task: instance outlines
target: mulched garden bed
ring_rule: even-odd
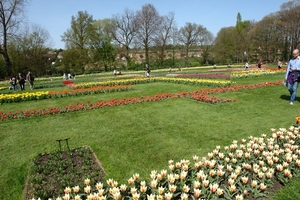
[[[98,182],[102,182],[104,175],[104,170],[101,165],[98,159],[90,147],[86,146],[77,148],[64,151],[58,151],[53,153],[49,153],[41,154],[32,160],[30,165],[29,174],[26,183],[24,191],[23,199],[30,199],[39,197],[42,199],[46,199],[61,196],[64,194],[64,190],[66,186],[72,187],[77,185],[81,188],[85,187],[84,186],[84,180],[88,178],[90,179],[91,185],[95,185]]]

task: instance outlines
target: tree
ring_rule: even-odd
[[[285,43],[285,51],[290,54],[288,57],[292,54],[293,49],[298,48],[299,48],[300,38],[300,29],[299,31],[300,23],[300,1],[298,0],[293,0],[282,4],[281,8],[278,14],[279,14],[279,18],[282,23],[281,22],[282,27],[281,28],[284,32],[282,33],[285,38],[284,37]]]
[[[213,52],[215,53],[216,61],[220,63],[231,64],[232,64],[233,61],[236,61],[236,55],[235,48],[236,50],[235,33],[235,27],[227,27],[225,28],[221,28],[216,37],[214,43]]]
[[[57,70],[60,74],[67,73],[82,74],[85,72],[85,68],[87,65],[87,58],[85,55],[87,54],[87,50],[85,49],[68,49],[64,51],[63,52],[63,58],[61,63],[61,67]]]
[[[129,65],[130,65],[130,58],[129,54],[130,46],[133,40],[137,33],[138,25],[136,14],[135,12],[126,8],[123,14],[113,15],[113,21],[112,38],[119,43],[119,47],[120,46],[122,45],[125,49],[125,57]]]
[[[160,26],[158,32],[157,30],[157,35],[155,39],[156,46],[158,47],[158,51],[159,65],[163,67],[165,55],[166,47],[170,37],[171,38],[172,29],[174,28],[175,24],[174,13],[172,12],[167,15],[162,17],[162,22]]]
[[[103,20],[99,20],[95,21],[94,26],[95,32],[93,36],[91,38],[91,47],[92,55],[94,63],[97,63],[97,66],[104,66],[104,70],[108,72],[108,67],[113,65],[115,63],[117,51],[115,46],[113,45],[112,40],[112,39],[109,33],[113,24],[112,20],[110,19],[105,19]]]
[[[19,71],[24,73],[29,70],[33,72],[34,74],[38,75],[42,75],[46,74],[47,68],[50,64],[47,57],[45,56],[48,52],[49,49],[52,45],[52,40],[50,35],[48,31],[39,25],[33,24],[35,25],[27,26],[23,29],[13,38],[9,40],[10,45],[9,46],[9,53],[11,57],[13,62],[13,66],[12,71],[16,75]]]
[[[19,26],[24,18],[24,14],[25,8],[27,5],[27,0],[1,0],[0,3],[0,53],[3,57],[6,65],[6,72],[9,76],[12,70],[12,65],[8,52],[8,41],[9,37],[13,37],[13,36],[16,30],[17,31]]]
[[[141,43],[144,49],[145,53],[145,59],[147,64],[149,64],[149,50],[151,45],[154,45],[154,39],[155,37],[162,21],[162,17],[159,14],[155,7],[151,4],[147,4],[143,6],[142,5],[142,10],[138,11],[137,14],[137,18],[139,25],[139,27],[137,33],[137,39],[142,42]]]
[[[68,29],[61,37],[63,42],[65,42],[65,45],[67,49],[88,49],[89,47],[90,38],[94,33],[94,27],[93,25],[94,21],[92,16],[87,13],[87,11],[83,12],[79,11],[77,16],[72,16],[71,23],[71,28]]]
[[[251,30],[250,34],[252,39],[252,44],[255,55],[255,59],[257,60],[261,59],[267,61],[274,62],[275,60],[276,62],[278,49],[282,49],[283,45],[284,47],[280,27],[280,22],[278,19],[278,14],[274,13],[267,15],[262,20],[255,24],[255,25]]]
[[[213,34],[205,28],[203,29],[201,29],[199,36],[197,45],[202,49],[202,54],[203,62],[206,64],[208,64],[209,54],[210,48],[212,47],[214,39]]]
[[[184,27],[180,28],[179,33],[179,40],[184,46],[185,55],[184,53],[185,59],[185,63],[186,67],[188,65],[189,57],[189,51],[192,46],[197,44],[199,41],[199,39],[204,32],[205,32],[204,30],[205,28],[201,25],[199,25],[195,23],[191,23],[187,22]]]
[[[236,27],[235,25],[235,30],[236,54],[238,62],[240,59],[243,63],[245,58],[246,59],[248,59],[249,49],[250,44],[249,33],[251,26],[251,25],[250,21],[246,20],[247,21],[242,21],[242,18],[240,13],[238,13],[237,18]],[[245,57],[246,55],[246,58]]]

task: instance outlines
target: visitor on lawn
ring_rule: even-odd
[[[29,83],[30,85],[30,89],[33,90],[34,82],[33,84],[34,80],[34,76],[33,75],[29,70],[27,76],[26,74],[26,79]]]
[[[18,82],[20,86],[21,90],[25,90],[25,80],[22,74],[20,72],[18,75]]]
[[[300,64],[299,49],[295,49],[293,52],[293,58],[289,61],[286,72],[285,77],[285,82],[289,83],[288,84],[288,91],[289,91],[291,96],[290,99],[290,105],[293,105],[296,97],[298,86],[298,81],[300,74]]]

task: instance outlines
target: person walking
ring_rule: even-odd
[[[22,74],[20,72],[18,75],[18,82],[20,86],[21,90],[25,90],[25,80]]]
[[[288,91],[289,91],[291,96],[290,99],[290,105],[293,105],[296,97],[298,86],[298,81],[300,74],[300,64],[299,49],[295,49],[294,51],[293,49],[293,58],[289,61],[286,72],[285,77],[285,82],[287,82],[288,87]]]
[[[26,79],[29,83],[30,85],[30,89],[33,90],[34,85],[33,81],[34,83],[34,76],[29,70],[27,76],[26,74]]]
[[[280,70],[282,67],[282,63],[279,59],[278,61],[278,69]]]
[[[259,70],[260,68],[261,70],[262,65],[262,61],[260,60],[259,60],[257,65]]]
[[[249,63],[247,61],[245,64],[245,70],[248,70],[249,68]]]
[[[150,76],[150,69],[147,63],[146,65],[146,69],[145,74],[146,72],[146,77],[149,78]]]
[[[12,87],[11,87],[15,92],[17,89],[17,80],[15,76],[13,74],[10,78],[10,82]]]

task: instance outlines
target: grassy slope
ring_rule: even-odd
[[[30,119],[0,122],[0,166],[1,170],[0,185],[3,189],[0,195],[0,199],[21,199],[23,187],[27,172],[27,165],[30,159],[39,153],[58,150],[56,139],[71,137],[70,146],[75,147],[83,145],[91,146],[104,166],[108,178],[114,178],[123,183],[134,173],[140,173],[142,177],[147,179],[150,171],[154,169],[158,170],[165,169],[170,158],[176,161],[183,159],[190,159],[195,154],[203,157],[217,145],[224,146],[230,144],[232,140],[239,140],[250,135],[259,135],[263,133],[268,133],[270,128],[287,127],[293,123],[299,112],[295,108],[299,103],[294,106],[289,106],[286,88],[282,86],[265,88],[221,94],[223,96],[237,98],[237,102],[233,103],[214,105],[198,102],[188,99],[179,99],[110,108]],[[77,98],[60,99],[60,101],[46,100],[38,102],[29,102],[18,104],[3,104],[3,110],[8,110],[36,108],[76,102],[96,101],[106,99],[137,96],[167,92],[185,91],[197,89],[199,87],[155,83],[135,86],[135,91],[106,94],[102,94]],[[265,77],[253,80],[259,82],[268,79],[277,79]]]

